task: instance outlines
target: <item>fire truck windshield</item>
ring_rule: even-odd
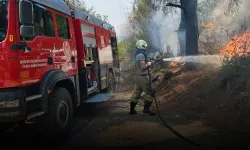
[[[4,40],[6,36],[7,32],[8,24],[8,8],[7,10],[8,6],[7,8],[8,4],[8,0],[0,0],[0,42]]]

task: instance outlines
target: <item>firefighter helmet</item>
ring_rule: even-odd
[[[147,42],[143,40],[138,40],[136,43],[136,47],[139,49],[146,49],[147,47]]]

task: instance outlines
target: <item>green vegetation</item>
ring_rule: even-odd
[[[225,58],[223,62],[223,66],[221,67],[220,74],[219,74],[222,79],[226,79],[230,78],[244,75],[248,75],[250,72],[249,73],[250,65],[250,56],[247,54],[243,56],[235,56],[229,59],[228,57]]]
[[[134,0],[132,3],[132,11],[128,14],[126,31],[127,35],[127,39],[119,42],[118,47],[119,52],[121,60],[128,59],[132,59],[134,54],[135,44],[138,39],[143,39],[147,41],[150,41],[149,32],[147,27],[149,23],[151,16],[152,18],[151,13],[154,10],[150,7],[152,6],[152,1],[150,0]],[[150,42],[148,43],[149,49],[153,49],[152,44],[151,46]]]
[[[126,41],[122,41],[118,43],[118,51],[119,49],[118,53],[120,61],[124,61],[126,59],[127,53],[126,48],[127,50]]]
[[[150,38],[149,30],[148,25],[150,21],[153,17],[154,12],[157,11],[162,10],[165,15],[170,15],[175,13],[178,8],[172,7],[165,7],[161,8],[155,4],[157,1],[161,1],[161,4],[173,3],[179,5],[181,0],[153,0],[155,1],[149,0],[132,0],[132,11],[128,15],[126,31],[127,35],[127,39],[122,41],[119,45],[119,50],[122,58],[126,58],[130,59],[133,58],[134,51],[135,45],[135,41],[138,39],[143,39],[148,41],[149,49],[154,50],[158,48],[153,47]],[[213,31],[203,27],[201,25],[210,23],[211,19],[211,14],[212,10],[223,3],[219,0],[203,0],[197,4],[197,20],[199,35],[203,35],[203,40],[199,40],[199,48],[200,52],[198,53],[212,54],[216,53],[221,47],[222,42],[218,39],[224,39],[215,34],[209,34],[210,32],[213,33]],[[227,4],[227,8],[225,8],[225,13],[232,15],[236,15],[240,4],[242,3],[242,0],[228,0],[222,4]],[[165,55],[170,55],[168,54],[164,54],[164,52],[161,52],[162,56]],[[226,29],[224,30],[222,32],[229,31]],[[218,32],[216,29],[214,32]],[[218,35],[223,35],[222,33]]]

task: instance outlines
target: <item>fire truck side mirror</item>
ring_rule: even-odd
[[[33,24],[34,16],[33,7],[33,3],[31,1],[25,0],[20,0],[19,3],[19,20],[21,24],[20,30],[20,34],[25,40],[25,38],[29,38],[34,36],[34,29]]]
[[[33,26],[21,25],[20,30],[20,35],[25,38],[30,38],[34,37],[34,27]]]
[[[33,25],[34,16],[33,9],[33,3],[31,1],[25,0],[20,0],[19,3],[19,20],[22,25]]]

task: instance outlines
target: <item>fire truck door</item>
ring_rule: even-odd
[[[34,37],[29,39],[25,39],[28,51],[19,51],[18,53],[21,67],[20,68],[20,79],[23,85],[24,84],[28,84],[35,83],[41,80],[44,74],[48,71],[52,69],[53,69],[52,63],[53,51],[55,48],[55,32],[53,24],[53,18],[51,12],[48,11],[44,8],[38,5],[34,5],[34,13],[35,17],[34,21],[35,35]]]
[[[85,58],[84,56],[85,64],[88,66],[92,66],[93,63],[94,65],[95,74],[97,81],[97,85],[98,89],[100,87],[100,83],[99,78],[100,80],[99,67],[99,57],[98,53],[97,42],[95,36],[95,28],[87,25],[85,24],[81,24],[82,36],[83,41],[83,45],[85,45],[84,54]]]
[[[54,59],[54,66],[56,69],[60,69],[69,75],[75,75],[77,71],[77,64],[75,60],[76,58],[76,52],[75,54],[76,48],[73,31],[73,25],[71,17],[65,15],[59,14],[61,15],[57,14],[55,16],[58,33],[58,37],[56,41],[56,47],[57,51],[55,56]]]

